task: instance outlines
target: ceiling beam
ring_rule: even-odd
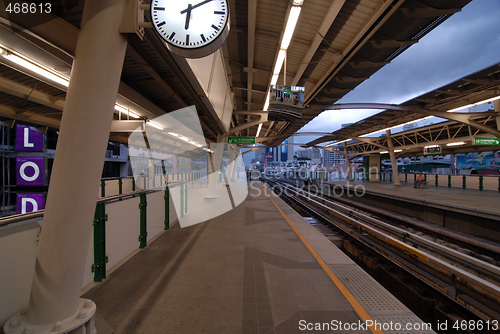
[[[291,85],[295,86],[299,81],[321,43],[324,37],[330,28],[338,14],[345,2],[345,0],[332,1],[332,2],[312,42],[308,51],[305,55],[292,81]]]

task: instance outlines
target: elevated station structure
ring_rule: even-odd
[[[265,145],[276,146],[342,97],[471,1],[469,0],[341,0],[335,1],[309,0],[302,1],[228,0],[231,30],[225,44],[213,54],[201,59],[186,59],[169,52],[164,43],[151,29],[151,15],[147,6],[134,0],[51,1],[50,10],[36,17],[13,11],[5,1],[0,6],[0,115],[3,127],[11,127],[15,122],[38,127],[41,132],[51,129],[59,130],[58,141],[43,220],[43,230],[37,256],[28,310],[19,313],[32,327],[26,326],[24,332],[59,331],[84,322],[81,332],[92,333],[92,324],[84,323],[96,307],[90,302],[79,299],[92,229],[91,223],[105,220],[107,215],[99,216],[96,212],[96,196],[108,141],[127,144],[131,131],[146,132],[148,127],[164,130],[154,119],[194,104],[203,132],[203,139],[207,144],[226,143],[228,135],[266,137]],[[294,122],[268,120],[266,101],[270,85],[281,84],[305,87],[302,118]],[[157,151],[176,154],[203,149],[189,140],[174,141],[153,136],[145,145]],[[232,155],[239,149],[234,146],[226,152],[208,149],[213,175],[220,169],[223,154]],[[293,36],[285,33],[291,13],[299,18]],[[15,332],[20,325],[14,318],[6,327]],[[207,1],[195,5],[187,4],[187,14]],[[139,207],[145,210],[145,204],[141,202]]]

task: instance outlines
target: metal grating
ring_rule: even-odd
[[[410,313],[412,312],[375,280],[359,267],[356,265],[331,265],[330,267],[335,274],[369,314],[373,316],[378,315],[394,315],[394,313]]]
[[[321,257],[327,264],[355,264],[350,258],[331,242],[325,238],[321,239],[308,240],[311,245]]]

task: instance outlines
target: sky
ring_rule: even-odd
[[[393,103],[398,104],[454,81],[464,76],[475,72],[500,62],[500,0],[474,0],[454,15],[425,36],[416,44],[412,46],[336,103]],[[326,110],[299,131],[304,132],[332,132],[341,128],[341,124],[356,122],[381,111],[349,110]],[[299,142],[306,142],[315,138],[299,137]]]

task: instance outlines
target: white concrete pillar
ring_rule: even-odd
[[[28,313],[28,323],[35,326],[45,326],[70,318],[77,312],[84,271],[90,269],[85,266],[96,204],[97,190],[99,186],[111,125],[127,43],[126,37],[119,34],[118,30],[126,0],[87,0],[84,8],[81,31],[79,35],[63,113],[58,141],[48,194]]]
[[[215,151],[212,155],[211,153],[212,163],[210,166],[211,171],[209,177],[209,182],[208,193],[210,197],[217,196],[217,185],[219,181],[219,172],[221,168],[222,159],[225,143],[227,139],[224,135],[218,134],[217,144],[215,145],[211,145],[211,149],[214,150],[213,146],[215,146]]]
[[[346,162],[348,169],[348,177],[350,181],[352,181],[354,180],[353,176],[353,172],[351,166],[350,160],[348,155],[347,146],[346,148],[346,144],[344,141],[344,150],[346,161]]]
[[[242,157],[239,155],[240,151],[241,150],[237,147],[234,151],[234,155],[235,155],[233,167],[231,179],[231,181],[235,181],[236,176],[237,172],[237,169],[238,163]]]
[[[391,136],[391,132],[390,130],[386,130],[386,135],[391,163],[392,168],[393,182],[394,186],[400,186],[399,174],[398,171],[397,162],[395,157],[394,148]]]

